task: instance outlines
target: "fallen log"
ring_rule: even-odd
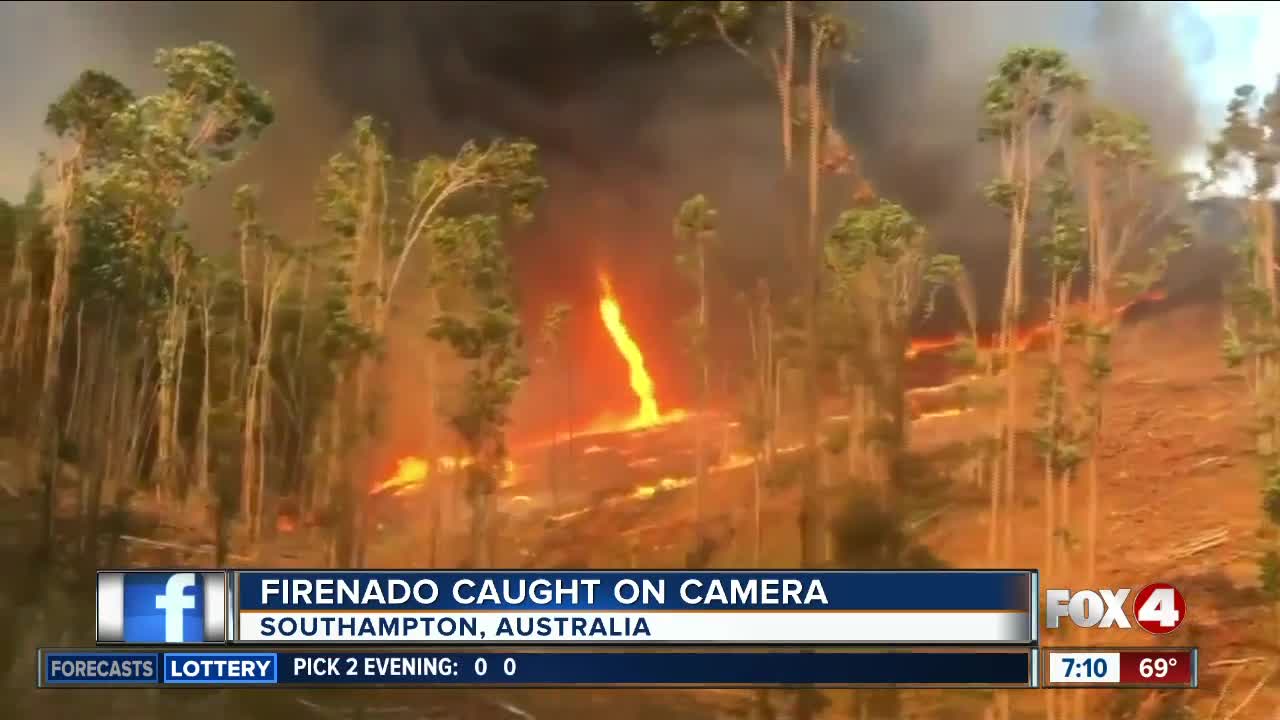
[[[1229,538],[1229,529],[1222,528],[1202,535],[1173,550],[1170,555],[1170,559],[1178,560],[1185,559],[1205,551],[1225,544]]]
[[[172,542],[161,541],[129,535],[120,535],[119,538],[123,541],[144,546],[185,552],[193,554],[200,553],[216,553],[216,548],[211,544],[195,546]],[[228,555],[229,559],[244,561],[254,561],[256,557],[232,553]]]

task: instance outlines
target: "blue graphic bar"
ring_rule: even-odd
[[[569,571],[485,572],[455,571],[236,571],[233,584],[237,610],[244,612],[414,610],[446,611],[701,611],[734,610],[779,611],[816,610],[859,612],[948,611],[1031,612],[1036,574],[1032,571],[797,571],[652,571],[644,572]]]
[[[319,686],[511,686],[544,687],[597,686],[630,687],[751,687],[804,685],[846,687],[910,686],[931,687],[1033,687],[1036,669],[1030,650],[876,650],[849,652],[534,652],[480,653],[440,651],[324,652],[283,651],[259,652],[192,651],[144,653],[119,651],[41,650],[39,687],[166,686],[242,687]]]

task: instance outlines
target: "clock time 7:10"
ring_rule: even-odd
[[[1120,678],[1120,654],[1116,652],[1058,651],[1050,651],[1050,660],[1048,664],[1048,680],[1051,685],[1064,684],[1105,684],[1118,683]]]
[[[1086,657],[1079,659],[1069,656],[1060,658],[1065,665],[1064,674],[1073,677],[1094,678],[1101,679],[1107,676],[1108,663],[1106,656]]]

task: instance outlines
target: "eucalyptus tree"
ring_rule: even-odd
[[[824,525],[818,478],[821,462],[818,448],[820,417],[818,307],[820,303],[821,248],[821,171],[827,169],[847,170],[847,148],[833,129],[824,99],[829,82],[829,60],[848,57],[853,31],[834,3],[788,2],[641,2],[636,4],[656,28],[652,39],[659,51],[691,44],[714,37],[743,58],[770,82],[779,100],[783,159],[782,188],[784,227],[783,249],[795,259],[799,306],[804,340],[805,402],[805,430],[813,463],[804,477],[804,506],[801,513],[801,552],[805,563],[816,562],[821,550]],[[801,180],[795,164],[795,131],[799,126],[808,129],[807,212],[801,209]],[[837,163],[827,163],[837,143],[845,157]]]
[[[514,143],[503,148],[493,169],[503,175],[495,178],[525,197],[508,207],[516,212],[497,211],[472,215],[435,227],[432,237],[465,294],[456,308],[443,309],[430,332],[433,338],[443,341],[468,365],[458,406],[450,413],[450,422],[473,460],[467,467],[467,494],[472,510],[470,563],[488,567],[494,563],[495,495],[508,457],[505,433],[510,405],[528,372],[511,270],[502,232],[505,218],[518,218],[528,213],[528,194],[541,184],[534,172],[534,147],[528,143]]]
[[[926,553],[907,534],[894,488],[902,478],[909,431],[903,370],[913,322],[921,312],[931,313],[938,289],[954,283],[962,271],[957,256],[933,253],[926,227],[903,206],[881,198],[878,202],[842,212],[824,242],[824,337],[829,339],[824,349],[846,371],[847,419],[843,443],[831,443],[831,449],[845,448],[850,454],[850,490],[843,494],[844,511],[835,517],[826,540],[834,561],[845,567],[917,566]],[[897,714],[899,698],[894,693],[858,694],[853,698],[861,718],[871,712]]]
[[[765,478],[773,478],[777,446],[776,435],[780,410],[780,378],[782,366],[777,347],[778,334],[772,295],[768,282],[761,278],[750,292],[740,293],[739,298],[745,306],[751,362],[745,406],[741,413],[740,425],[742,429],[744,443],[753,453],[753,544],[751,556],[756,567],[761,565],[763,541],[763,495]]]
[[[3,416],[11,423],[20,415],[28,413],[31,402],[35,400],[27,390],[32,381],[33,342],[35,338],[33,325],[37,319],[39,285],[36,272],[41,263],[50,240],[50,230],[45,211],[45,192],[43,182],[38,179],[32,183],[27,195],[20,204],[11,207],[12,234],[5,248],[5,280],[0,328],[0,378],[11,388],[0,400],[3,404]]]
[[[262,529],[267,465],[267,428],[270,423],[272,354],[278,341],[276,334],[279,303],[295,267],[295,256],[283,246],[280,238],[266,229],[260,219],[257,193],[252,187],[242,186],[234,194],[233,207],[238,219],[238,238],[245,287],[249,287],[250,277],[255,278],[259,286],[256,299],[245,307],[245,319],[253,318],[252,308],[257,307],[257,319],[245,328],[246,345],[251,348],[246,373],[243,411],[241,479],[241,512],[255,539]]]
[[[560,505],[560,476],[555,461],[557,454],[564,459],[566,467],[561,469],[567,480],[572,481],[573,445],[572,372],[563,355],[563,342],[566,323],[573,309],[568,303],[554,303],[545,310],[539,329],[539,337],[544,355],[542,359],[551,372],[562,375],[565,405],[567,415],[568,438],[563,452],[559,447],[559,422],[553,424],[552,438],[548,452],[548,488],[552,516],[558,514]]]
[[[1044,572],[1053,573],[1056,559],[1065,559],[1069,524],[1067,481],[1082,458],[1081,443],[1083,439],[1074,415],[1077,398],[1070,397],[1065,366],[1074,283],[1087,258],[1085,225],[1078,211],[1070,179],[1065,173],[1056,172],[1048,183],[1045,193],[1049,228],[1040,243],[1041,254],[1049,276],[1048,306],[1049,310],[1049,353],[1036,413],[1039,422],[1035,438],[1043,459],[1043,498],[1046,563]],[[1057,495],[1061,490],[1063,507],[1058,508]]]
[[[155,64],[166,80],[163,91],[137,99],[112,117],[112,126],[119,146],[102,184],[103,202],[116,205],[119,238],[145,270],[148,285],[154,287],[159,299],[153,310],[158,326],[154,345],[159,375],[156,381],[156,459],[153,474],[157,492],[174,492],[176,487],[180,450],[177,430],[180,413],[180,367],[190,322],[192,269],[195,257],[180,223],[180,211],[191,189],[205,186],[217,168],[235,160],[275,118],[268,94],[244,80],[232,51],[218,43],[204,42],[192,46],[157,52]]]
[[[86,211],[96,174],[116,149],[117,130],[113,122],[115,115],[133,101],[133,95],[122,83],[106,73],[86,70],[48,109],[44,125],[59,141],[59,148],[46,159],[51,171],[48,214],[54,248],[54,257],[46,308],[47,324],[40,392],[36,410],[36,467],[45,487],[44,539],[47,544],[53,542],[54,522],[54,493],[61,437],[57,406],[62,355],[71,291],[72,269],[77,261],[80,241],[78,224]]]
[[[991,487],[991,532],[988,548],[993,560],[999,557],[1007,559],[1012,550],[1012,510],[1015,498],[1016,425],[1018,416],[1018,331],[1024,308],[1025,249],[1035,209],[1033,202],[1046,169],[1060,151],[1069,130],[1074,97],[1086,87],[1085,78],[1073,68],[1064,52],[1049,48],[1020,47],[1007,53],[987,82],[982,101],[985,124],[980,138],[996,143],[999,160],[999,176],[984,189],[987,200],[1004,211],[1009,223],[1009,251],[1001,313],[998,351],[1006,373],[1005,394],[1006,409],[999,432],[1002,439],[1003,472],[995,474]],[[1003,509],[1003,543],[1000,529]]]
[[[1111,350],[1119,327],[1118,310],[1148,293],[1162,277],[1173,254],[1187,245],[1187,228],[1176,219],[1186,194],[1185,178],[1165,172],[1157,161],[1149,125],[1139,117],[1094,103],[1082,116],[1077,126],[1073,150],[1086,213],[1088,285],[1088,309],[1082,328],[1086,353],[1086,397],[1084,403],[1087,427],[1085,468],[1087,500],[1085,577],[1088,582],[1096,582],[1100,492],[1099,463],[1103,439],[1106,392],[1112,372]]]
[[[710,335],[710,298],[709,269],[712,251],[717,240],[718,212],[703,195],[688,198],[680,207],[672,224],[679,246],[675,260],[677,267],[694,286],[697,298],[695,307],[683,321],[688,330],[690,347],[696,367],[698,403],[695,425],[695,465],[696,469],[695,512],[698,541],[702,543],[705,517],[704,497],[707,471],[706,444],[706,426],[711,378]]]
[[[1211,144],[1208,166],[1211,181],[1245,186],[1238,205],[1247,231],[1234,245],[1240,265],[1229,292],[1229,311],[1223,350],[1229,365],[1247,367],[1246,376],[1254,402],[1256,418],[1256,440],[1263,481],[1263,508],[1269,524],[1267,534],[1271,543],[1260,564],[1263,589],[1273,601],[1277,628],[1280,628],[1280,371],[1280,292],[1277,288],[1276,227],[1274,200],[1280,151],[1280,79],[1274,89],[1259,99],[1257,88],[1249,85],[1239,87],[1228,105],[1226,122],[1218,140]]]
[[[476,517],[473,551],[484,550],[493,493],[505,451],[501,438],[509,402],[525,373],[502,233],[513,221],[526,218],[544,183],[535,173],[536,152],[532,144],[497,140],[484,145],[468,141],[452,156],[430,155],[403,169],[395,162],[371,117],[356,120],[349,149],[332,157],[321,190],[322,215],[336,242],[326,326],[337,384],[330,414],[328,465],[343,506],[338,558],[356,563],[363,553],[364,489],[349,470],[378,434],[376,376],[387,329],[407,277],[418,277],[417,300],[425,300],[430,339],[449,345],[460,359],[474,366],[463,384],[466,407],[451,418],[454,428],[473,451],[470,490]],[[453,309],[444,307],[445,294],[452,294],[461,305]],[[349,414],[356,422],[349,433],[343,417]]]
[[[838,326],[828,337],[848,339],[828,346],[853,371],[848,413],[848,431],[850,447],[862,447],[863,460],[856,465],[865,473],[864,479],[882,502],[889,502],[900,456],[908,445],[908,423],[902,367],[910,340],[911,325],[920,310],[931,312],[937,290],[953,282],[962,270],[957,256],[932,253],[925,226],[901,205],[881,199],[876,204],[843,212],[826,238],[825,253],[828,280],[826,289],[831,318]]]
[[[640,11],[653,26],[652,43],[661,52],[712,40],[719,42],[742,58],[768,83],[778,102],[779,122],[784,178],[789,178],[794,168],[796,116],[794,88],[797,72],[799,14],[802,6],[814,4],[788,0],[768,2],[668,1],[635,2]]]

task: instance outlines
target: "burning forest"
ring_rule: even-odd
[[[1275,386],[1280,314],[1276,253],[1276,90],[1241,86],[1210,133],[1196,126],[1164,10],[1042,8],[1046,19],[969,4],[637,2],[468,4],[265,4],[259,19],[212,7],[184,10],[212,39],[185,45],[151,9],[85,9],[136,42],[164,39],[146,71],[105,51],[24,111],[44,123],[38,139],[22,141],[29,192],[0,206],[0,493],[14,572],[0,580],[0,654],[20,656],[78,602],[93,567],[134,565],[489,568],[819,568],[1034,567],[1057,586],[1100,587],[1139,562],[1199,591],[1201,644],[1233,655],[1205,672],[1214,694],[938,697],[917,690],[833,694],[611,696],[609,713],[828,718],[1238,718],[1280,702],[1272,677],[1280,646],[1280,425]],[[511,697],[500,714],[593,713],[590,696]],[[50,699],[23,693],[18,716],[58,712]],[[242,705],[239,717],[273,717],[297,707]],[[429,55],[411,90],[386,84]],[[443,713],[466,715],[489,700],[461,696]],[[264,40],[265,27],[299,27],[299,41]],[[1203,163],[1185,173],[1187,148],[1204,145]],[[146,712],[123,700],[103,717]]]

